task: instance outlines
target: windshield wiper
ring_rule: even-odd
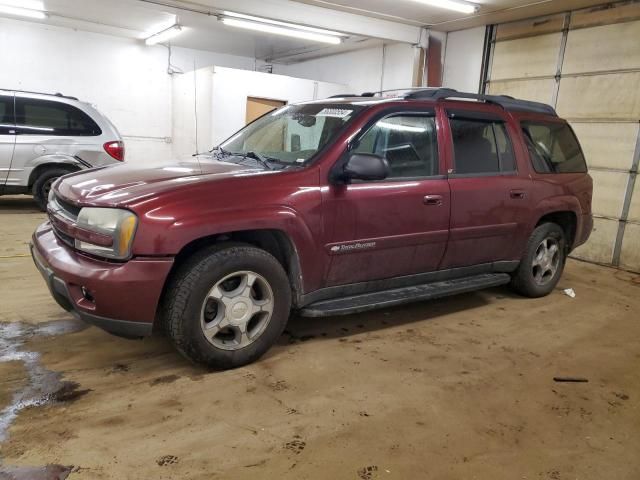
[[[251,158],[256,160],[257,161],[267,169],[269,170],[273,170],[273,168],[269,163],[269,162],[266,157],[265,157],[261,154],[254,151],[249,151],[244,154],[245,159],[246,158]]]
[[[274,163],[284,165],[288,165],[287,162],[284,162],[277,158],[267,156],[260,153],[254,151],[240,152],[232,152],[225,150],[221,147],[216,147],[210,152],[216,151],[220,153],[225,156],[232,156],[240,157],[244,159],[249,158],[258,162],[260,165],[269,170],[274,170],[275,168],[270,164]]]
[[[223,155],[227,156],[231,155],[231,153],[225,150],[220,147],[215,147],[210,150],[205,152],[198,152],[191,155],[194,157],[201,155],[212,154],[217,151],[219,153]]]

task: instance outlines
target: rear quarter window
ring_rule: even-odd
[[[16,126],[21,130],[21,134],[65,136],[99,136],[102,132],[98,125],[85,113],[74,106],[59,102],[36,99],[20,98],[16,100]]]
[[[568,124],[564,123],[523,122],[522,127],[534,170],[539,173],[587,173],[587,167],[582,150],[574,133]]]

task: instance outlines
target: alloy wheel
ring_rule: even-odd
[[[547,237],[538,246],[535,253],[532,264],[532,272],[535,282],[539,285],[544,285],[553,279],[560,265],[560,247],[558,242],[555,238]]]
[[[210,343],[219,348],[227,350],[238,350],[251,344],[263,333],[273,314],[274,300],[273,292],[270,285],[264,277],[252,271],[239,271],[226,276],[215,284],[208,293],[201,310],[201,326],[203,334]]]

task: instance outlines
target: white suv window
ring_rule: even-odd
[[[53,101],[24,98],[16,98],[16,125],[22,134],[33,134],[63,136],[98,136],[102,133],[98,125],[86,114],[77,108],[67,104]]]

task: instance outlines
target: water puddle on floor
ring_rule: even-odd
[[[82,322],[71,320],[63,320],[34,325],[15,322],[9,323],[0,323],[0,362],[22,362],[28,378],[24,386],[14,393],[10,403],[0,411],[0,443],[8,438],[8,430],[20,411],[30,407],[35,407],[73,400],[85,394],[87,390],[79,390],[76,383],[62,380],[62,374],[47,369],[41,364],[39,352],[25,350],[25,343],[29,338],[56,336],[79,331],[87,327]],[[69,474],[72,468],[59,465],[49,465],[41,467],[15,467],[3,466],[0,458],[0,480],[64,480]]]

